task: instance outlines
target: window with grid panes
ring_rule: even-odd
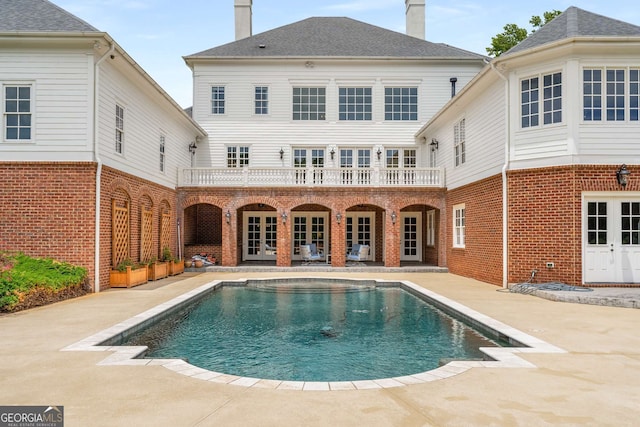
[[[5,128],[4,135],[5,140],[10,141],[31,140],[32,134],[32,116],[31,85],[6,85],[4,88],[4,124]]]

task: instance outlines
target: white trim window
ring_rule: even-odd
[[[266,86],[255,86],[254,91],[254,115],[269,115],[269,102],[268,98],[269,92],[269,88]]]
[[[465,248],[465,204],[453,205],[453,248]]]
[[[225,86],[212,86],[211,91],[211,113],[215,115],[221,115],[225,114]]]
[[[635,122],[640,121],[639,112],[640,83],[639,79],[640,69],[636,68],[606,68],[583,68],[583,121],[599,121],[620,122],[628,120]]]
[[[322,87],[293,87],[292,106],[292,119],[295,121],[305,121],[309,120],[318,121],[322,121],[326,119],[326,88]]]
[[[242,167],[249,166],[249,146],[227,146],[227,168],[238,168]]]
[[[368,121],[372,120],[372,87],[339,87],[339,121]]]
[[[32,104],[32,86],[28,84],[8,84],[4,86],[3,94],[4,96],[3,110],[4,116],[4,137],[5,141],[28,141],[32,140],[32,119],[33,113]]]
[[[454,158],[456,167],[461,165],[466,162],[466,119],[462,118],[459,122],[454,125]]]
[[[115,152],[119,154],[124,154],[124,140],[125,142],[124,133],[124,108],[120,105],[116,103],[115,110]]]
[[[166,147],[165,144],[166,139],[164,135],[160,135],[159,148],[159,168],[160,172],[165,172],[166,161],[165,150]]]
[[[562,72],[555,72],[521,80],[521,127],[524,128],[536,127],[540,125],[540,112],[542,109],[543,114],[542,121],[543,126],[562,122]],[[542,80],[542,105],[540,105],[540,80]]]
[[[418,87],[385,87],[385,121],[414,121],[418,120]]]

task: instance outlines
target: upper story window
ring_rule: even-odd
[[[161,134],[160,138],[159,149],[159,170],[162,172],[166,171],[165,170],[165,136]]]
[[[249,165],[249,146],[227,146],[227,168],[235,168],[244,167]]]
[[[6,141],[27,141],[32,139],[32,89],[30,85],[4,85],[4,123],[5,129],[4,136]]]
[[[357,88],[339,88],[339,120],[354,120],[359,121],[368,120],[372,120],[372,89],[369,87],[359,87]]]
[[[536,78],[525,79],[521,81],[521,126],[525,128],[539,125],[539,80],[537,76]]]
[[[225,114],[225,86],[213,86],[211,93],[211,110],[212,114],[216,115],[220,115]]]
[[[542,109],[543,114],[543,124],[545,125],[562,122],[562,73],[558,72],[543,75],[521,80],[521,127],[526,128],[540,126],[540,112]],[[542,95],[542,100],[540,98],[540,80],[542,80]],[[542,108],[540,104],[542,101]]]
[[[325,120],[326,114],[326,89],[323,87],[293,87],[293,120]]]
[[[385,166],[388,168],[397,168],[401,167],[408,168],[415,168],[417,165],[417,150],[411,149],[390,148],[386,150],[386,157]]]
[[[454,125],[454,156],[455,166],[458,166],[466,162],[466,119],[463,119]]]
[[[639,121],[639,69],[615,68],[594,68],[583,70],[583,120],[588,121]]]
[[[465,248],[465,204],[453,205],[453,247],[458,248]]]
[[[562,73],[558,72],[558,73],[549,74],[543,76],[543,124],[561,123],[562,119]]]
[[[304,168],[309,165],[315,168],[320,168],[324,167],[325,161],[325,150],[322,148],[295,148],[293,157],[294,167]]]
[[[630,95],[629,106],[630,110],[629,115],[629,119],[632,121],[639,121],[640,95],[640,69],[631,69],[629,73],[630,73],[630,89],[629,91]]]
[[[264,86],[256,86],[254,95],[255,97],[255,107],[254,111],[256,115],[265,115],[269,114],[268,102],[268,87]]]
[[[390,121],[401,121],[418,120],[418,104],[417,87],[387,87],[385,90],[385,120]]]
[[[124,141],[124,108],[116,103],[115,110],[115,152],[123,155]]]

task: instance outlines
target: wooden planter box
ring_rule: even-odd
[[[179,260],[181,261],[173,261],[168,263],[169,265],[169,274],[172,276],[180,274],[184,272],[185,265],[184,264],[184,260]]]
[[[169,276],[169,263],[163,262],[157,262],[147,266],[148,270],[148,280],[158,280]]]
[[[148,282],[148,276],[147,267],[145,266],[134,269],[130,266],[126,266],[126,271],[122,272],[115,270],[110,270],[110,287],[121,287],[128,288]]]

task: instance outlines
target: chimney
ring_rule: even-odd
[[[238,40],[252,36],[252,0],[235,0],[235,39]]]
[[[406,8],[406,34],[410,36],[425,40],[425,0],[405,0]]]

